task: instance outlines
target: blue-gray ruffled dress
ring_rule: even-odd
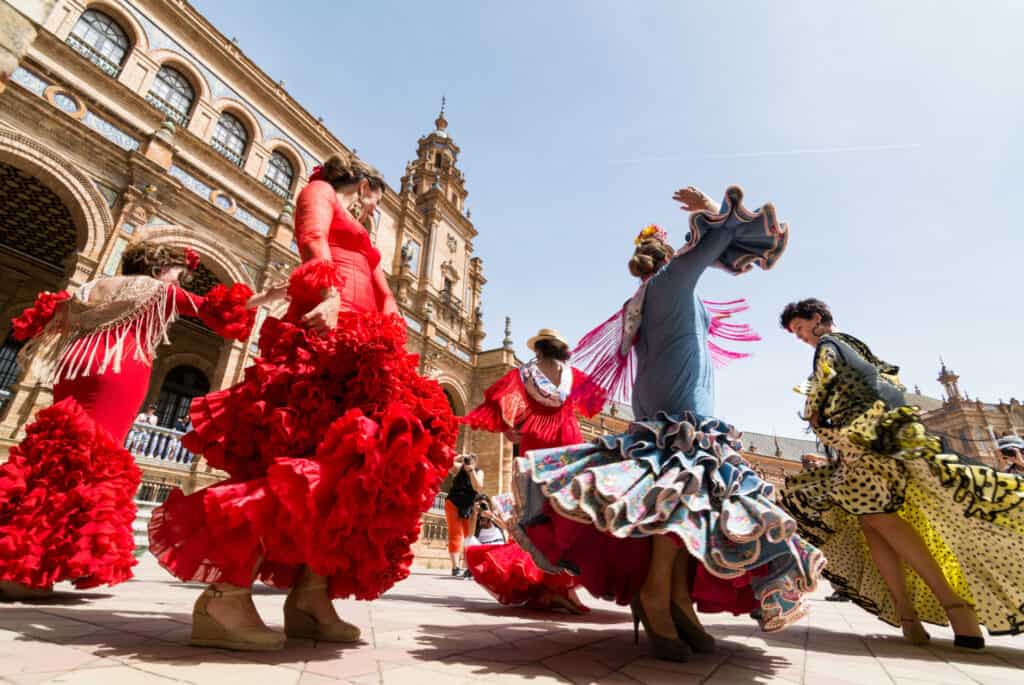
[[[753,213],[743,208],[740,188],[731,187],[718,214],[700,213],[691,217],[688,245],[646,283],[641,320],[635,339],[636,379],[631,396],[635,419],[626,433],[605,436],[591,443],[533,451],[516,461],[513,482],[517,519],[515,535],[543,570],[576,572],[592,594],[626,603],[639,588],[648,572],[650,536],[671,533],[700,562],[692,592],[701,610],[754,611],[765,630],[779,630],[806,613],[805,594],[813,590],[824,562],[821,552],[797,536],[795,521],[775,503],[773,487],[761,479],[740,455],[739,432],[714,416],[713,367],[707,344],[711,316],[694,291],[700,276],[711,265],[741,274],[755,265],[770,269],[786,247],[786,225],[778,223],[770,204]]]

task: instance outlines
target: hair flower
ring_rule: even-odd
[[[664,242],[668,242],[668,233],[662,228],[655,224],[650,224],[640,231],[634,242],[638,247],[645,239],[650,239],[652,238]]]
[[[186,265],[189,271],[194,271],[200,266],[200,256],[198,252],[190,247],[185,247],[184,250]]]

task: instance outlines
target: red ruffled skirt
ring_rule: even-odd
[[[563,596],[582,610],[587,610],[576,597],[575,590],[580,584],[577,578],[567,573],[557,574],[546,573],[537,567],[530,556],[515,542],[501,544],[468,546],[465,551],[466,562],[474,580],[487,590],[502,605],[526,605],[537,608],[545,608],[548,604],[550,595],[554,594]]]
[[[150,524],[150,549],[164,567],[181,580],[249,585],[254,575],[276,587],[291,587],[304,564],[328,579],[330,596],[374,599],[408,574],[422,513],[428,509],[453,459],[457,425],[440,385],[417,374],[417,358],[405,352],[405,324],[399,316],[346,311],[333,331],[322,337],[288,321],[268,318],[259,337],[262,356],[247,370],[243,383],[192,402],[193,431],[182,442],[191,451],[203,454],[213,467],[227,471],[231,478],[187,496],[176,490],[154,514]]]
[[[136,512],[134,497],[142,476],[132,456],[70,396],[37,413],[22,443],[11,448],[8,461],[0,466],[0,580],[46,589],[57,582],[71,581],[80,589],[116,584],[130,578],[135,564],[132,525]]]

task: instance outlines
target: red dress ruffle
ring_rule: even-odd
[[[510,370],[485,391],[484,402],[460,420],[474,429],[498,433],[513,429],[519,430],[520,438],[519,450],[523,453],[532,450],[581,443],[583,439],[576,413],[590,417],[601,411],[605,403],[605,398],[601,391],[594,392],[586,374],[572,367],[574,389],[567,400],[559,407],[553,407],[542,404],[531,397],[524,386],[518,369]]]
[[[0,573],[0,579],[43,589],[69,579],[80,589],[121,582],[130,578],[136,562],[131,528],[136,511],[133,499],[142,477],[133,457],[70,396],[38,412],[23,441],[11,448],[8,461],[0,466]]]
[[[417,358],[405,352],[405,325],[401,317],[373,312],[343,312],[334,330],[319,336],[298,324],[301,314],[322,298],[321,290],[334,278],[319,259],[298,268],[291,281],[292,306],[284,320],[268,318],[260,334],[261,354],[238,385],[193,401],[191,413],[194,429],[182,442],[191,451],[203,454],[211,466],[227,471],[231,478],[187,496],[176,490],[150,519],[150,549],[163,566],[180,579],[249,586],[255,568],[260,579],[279,588],[293,585],[304,564],[327,578],[330,596],[374,599],[408,574],[422,513],[429,507],[453,459],[457,425],[440,385],[417,374]]]
[[[548,574],[539,569],[528,554],[515,541],[501,544],[479,545],[466,548],[465,553],[466,564],[474,579],[502,605],[525,605],[532,608],[550,608],[550,595],[560,595],[566,598],[582,611],[589,611],[576,597],[575,590],[580,584],[577,578],[569,574]]]
[[[588,417],[600,412],[606,402],[604,393],[591,384],[583,372],[572,367],[574,391],[560,407],[551,407],[535,401],[525,389],[518,369],[510,370],[486,390],[483,402],[461,420],[474,429],[499,433],[515,428],[520,434],[519,448],[522,452],[584,442],[576,411]],[[549,575],[538,568],[528,553],[514,541],[501,545],[472,546],[465,550],[466,562],[474,579],[502,604],[529,604],[536,607],[550,593],[562,595],[584,610],[576,598],[574,590],[582,584],[580,577],[566,573]],[[579,389],[589,389],[581,394]]]
[[[17,317],[11,321],[12,334],[15,339],[21,341],[29,340],[40,333],[54,316],[59,305],[70,298],[70,293],[66,291],[56,292],[39,292],[33,305],[25,310]]]

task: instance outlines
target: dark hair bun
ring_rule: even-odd
[[[323,163],[322,178],[336,188],[353,184],[365,179],[369,182],[370,186],[376,190],[383,190],[385,184],[380,172],[351,153],[334,154]]]
[[[664,265],[674,252],[671,246],[664,242],[655,238],[644,238],[636,249],[628,264],[629,271],[634,277],[644,278],[654,273]]]

